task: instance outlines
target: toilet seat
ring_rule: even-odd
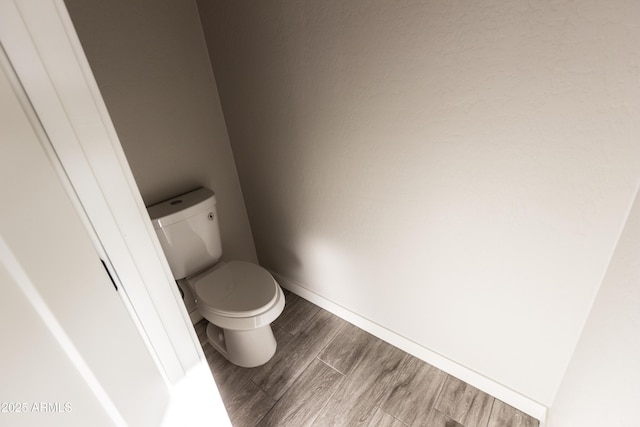
[[[236,318],[245,318],[259,315],[268,310],[279,301],[281,292],[278,284],[268,271],[257,265],[251,263],[239,261],[231,261],[219,267],[205,272],[189,280],[196,295],[199,309],[203,314],[208,313],[217,316]]]

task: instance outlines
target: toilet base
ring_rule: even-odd
[[[268,362],[275,353],[277,344],[270,325],[269,324],[255,329],[247,330],[235,330],[223,329],[209,322],[206,330],[208,342],[230,362],[238,366],[250,368],[259,366]]]

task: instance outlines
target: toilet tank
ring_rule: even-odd
[[[180,279],[190,276],[199,272],[218,262],[222,254],[220,234],[214,192],[206,188],[201,188],[175,197],[147,208],[156,232],[174,277]]]

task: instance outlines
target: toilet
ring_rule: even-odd
[[[147,209],[173,275],[177,282],[188,310],[195,307],[196,312],[189,313],[194,323],[202,317],[209,322],[206,331],[208,342],[228,360],[241,367],[255,367],[266,363],[275,353],[277,344],[270,325],[283,312],[285,301],[283,291],[270,273],[258,265],[241,261],[221,261],[222,249],[214,192],[206,188],[200,188],[146,208]]]

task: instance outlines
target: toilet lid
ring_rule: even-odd
[[[198,304],[203,304],[221,314],[230,317],[245,317],[261,313],[277,299],[278,284],[268,271],[257,265],[246,262],[232,261],[212,271],[203,273],[193,279],[193,287],[198,300]]]

